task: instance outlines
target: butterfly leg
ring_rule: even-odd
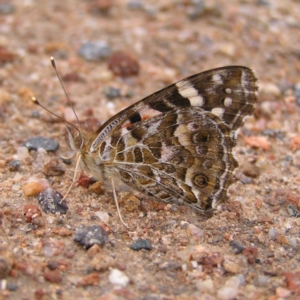
[[[110,177],[111,182],[113,191],[114,199],[117,209],[118,214],[121,222],[126,228],[129,228],[129,226],[123,221],[120,211],[117,197],[115,187],[114,182],[112,177]]]

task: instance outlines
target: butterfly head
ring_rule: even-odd
[[[68,134],[69,142],[71,149],[75,152],[82,152],[84,145],[85,140],[85,136],[83,132],[82,132],[76,128],[76,129],[70,126],[66,125],[67,130]]]

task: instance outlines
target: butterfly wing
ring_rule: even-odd
[[[234,181],[233,172],[238,164],[232,153],[235,142],[233,133],[243,124],[244,117],[252,114],[256,100],[257,87],[255,77],[250,69],[244,67],[232,66],[207,71],[182,80],[153,94],[124,110],[108,121],[100,129],[99,134],[91,146],[91,152],[99,151],[100,160],[107,170],[115,172],[127,184],[167,202],[172,201],[185,202],[199,209],[210,209],[225,200],[228,187]]]

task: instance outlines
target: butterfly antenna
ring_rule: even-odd
[[[33,103],[39,106],[51,114],[60,119],[71,126],[71,127],[75,128],[80,134],[80,130],[73,124],[69,122],[64,118],[56,114],[48,109],[44,106],[34,97],[31,98],[31,99]]]
[[[57,70],[56,64],[54,59],[52,56],[50,59],[52,67],[54,68],[57,78],[58,78],[65,95],[72,110],[76,118],[78,125],[79,129],[75,127],[78,131],[81,137],[81,132],[82,130],[80,122],[73,105],[67,93],[62,80]],[[74,128],[74,125],[73,126]]]

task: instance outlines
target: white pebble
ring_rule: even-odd
[[[129,281],[129,279],[126,274],[117,269],[111,269],[111,272],[109,276],[109,280],[111,284],[123,286],[124,287],[128,285]]]
[[[290,245],[295,248],[297,248],[298,244],[297,246],[297,239],[294,237],[289,237],[291,238],[287,238],[289,245]]]
[[[191,236],[192,235],[193,235],[199,238],[201,238],[202,237],[204,233],[203,230],[192,224],[189,224],[188,226],[188,230]]]
[[[242,275],[236,275],[238,276],[234,276],[228,279],[225,284],[228,287],[232,287],[237,288],[245,282],[244,276]]]
[[[273,227],[272,226],[269,230],[268,234],[270,239],[273,240],[275,240],[278,234],[277,230]]]
[[[17,156],[19,160],[24,160],[29,157],[29,152],[27,148],[25,147],[18,147],[17,150]]]
[[[96,212],[95,214],[102,222],[107,223],[108,223],[109,219],[109,216],[107,212],[101,211]]]
[[[214,289],[214,285],[212,280],[211,279],[207,279],[205,280],[198,280],[196,283],[197,288],[200,292],[204,293],[205,292],[209,293],[213,293]]]
[[[198,266],[198,262],[196,261],[191,261],[191,265],[194,266],[192,267],[196,269]]]
[[[228,286],[224,286],[218,290],[217,295],[218,299],[223,300],[231,300],[236,298],[238,293],[238,289],[236,287]]]

